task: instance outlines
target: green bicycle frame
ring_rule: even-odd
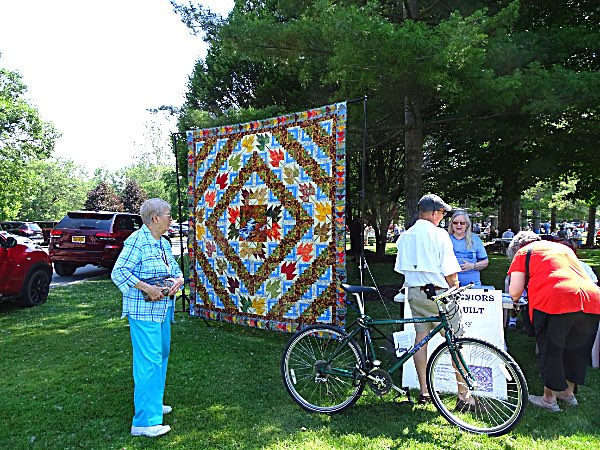
[[[357,336],[361,331],[365,332],[368,354],[366,355],[369,360],[378,360],[371,336],[371,330],[377,331],[380,335],[385,336],[385,334],[376,327],[386,325],[401,325],[413,323],[420,323],[441,322],[432,330],[419,342],[401,356],[398,361],[387,370],[388,373],[392,374],[405,364],[409,359],[443,329],[447,327],[446,313],[442,313],[438,316],[423,318],[385,319],[372,319],[366,315],[360,317],[348,327],[348,330],[353,329],[342,342],[344,344]],[[471,381],[475,379],[470,372],[466,363],[460,352],[457,352],[448,332],[445,332],[445,338],[454,364],[465,381],[468,387],[472,388]],[[344,370],[332,368],[328,370],[324,370],[325,373],[347,377],[354,377],[354,374]],[[346,345],[341,345],[337,351],[330,358],[328,363],[335,359]],[[463,369],[467,367],[467,374]]]

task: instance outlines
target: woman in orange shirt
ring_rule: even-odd
[[[514,302],[518,301],[525,288],[525,262],[527,253],[530,249],[529,276],[527,288],[530,315],[535,331],[535,337],[539,350],[541,375],[544,383],[544,394],[540,396],[530,395],[529,402],[537,406],[554,412],[561,411],[556,399],[571,405],[578,405],[573,392],[574,386],[584,384],[586,371],[600,316],[600,290],[587,275],[572,250],[564,245],[553,242],[540,240],[539,236],[532,232],[519,232],[513,239],[506,253],[512,260],[508,273],[510,277],[509,293]]]

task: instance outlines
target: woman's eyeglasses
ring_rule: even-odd
[[[464,221],[453,221],[452,224],[455,225],[466,225],[466,222]]]

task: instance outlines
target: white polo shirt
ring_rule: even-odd
[[[423,286],[430,283],[436,286],[444,288],[450,287],[444,277],[461,271],[460,266],[455,256],[449,234],[443,229],[426,220],[420,219],[396,240],[398,250],[395,267],[395,271],[401,273],[405,276],[405,287]]]

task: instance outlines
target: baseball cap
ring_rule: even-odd
[[[420,211],[433,211],[443,209],[446,211],[451,211],[452,207],[446,203],[438,196],[434,194],[426,194],[419,200],[418,205]]]

